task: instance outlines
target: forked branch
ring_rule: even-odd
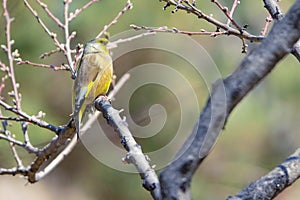
[[[209,153],[224,126],[229,115],[238,103],[263,79],[267,76],[281,59],[290,52],[290,50],[300,37],[300,0],[297,0],[283,19],[279,22],[275,24],[269,34],[256,49],[252,50],[243,60],[237,69],[225,79],[217,81],[213,86],[213,90],[190,136],[185,143],[172,163],[160,173],[160,180],[162,191],[163,199],[190,199],[190,183],[193,175],[196,170]],[[261,199],[265,199],[263,196]]]

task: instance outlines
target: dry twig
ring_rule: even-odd
[[[224,7],[218,0],[214,0],[211,2],[215,3],[226,16],[228,18],[228,22],[224,23],[214,18],[210,15],[206,14],[196,7],[195,1],[190,2],[190,0],[177,0],[179,1],[171,0],[160,0],[166,2],[166,4],[163,9],[165,10],[172,5],[176,8],[171,12],[174,13],[178,11],[178,10],[182,10],[193,14],[199,18],[204,20],[210,24],[214,25],[216,27],[216,31],[207,31],[203,29],[199,31],[183,31],[176,29],[178,28],[169,29],[165,27],[160,27],[156,28],[144,26],[131,25],[132,28],[136,30],[147,30],[151,32],[161,32],[191,35],[208,35],[212,36],[225,35],[232,35],[237,37],[241,39],[243,47],[241,52],[246,53],[247,47],[245,40],[249,40],[251,42],[261,42],[264,38],[263,36],[259,36],[253,35],[249,33],[245,30],[246,26],[241,27],[232,17],[235,10],[240,1],[236,0],[234,1],[230,12],[229,13],[228,8]],[[236,27],[236,28],[231,27],[230,22]]]
[[[122,10],[123,11],[120,11],[112,21],[106,25],[104,27],[96,37],[97,38],[101,37],[108,29],[108,28],[117,23],[118,19],[127,11],[133,8],[133,5],[130,0],[128,0],[125,6]]]

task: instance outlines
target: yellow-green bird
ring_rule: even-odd
[[[112,59],[109,52],[107,48],[108,40],[107,38],[97,38],[99,39],[94,39],[85,44],[82,57],[77,71],[77,75],[74,83],[73,94],[73,117],[75,121],[76,130],[79,137],[80,126],[83,116],[84,118],[85,113],[89,111],[90,107],[93,103],[96,98],[101,95],[106,95],[107,92],[111,83],[113,74]]]

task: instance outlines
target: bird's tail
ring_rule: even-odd
[[[85,111],[85,107],[84,104],[78,113],[74,113],[75,127],[76,127],[77,139],[81,138],[80,137],[80,128],[82,120],[83,114],[84,109]]]

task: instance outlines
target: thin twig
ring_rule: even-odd
[[[45,68],[52,69],[56,71],[60,70],[64,70],[69,71],[70,69],[70,68],[63,65],[61,66],[57,66],[50,64],[49,66],[48,64],[36,63],[26,60],[25,61],[18,59],[17,62],[18,65],[25,65],[23,64],[30,65],[36,67],[40,67]]]
[[[198,32],[194,31],[188,31],[180,30],[174,27],[171,29],[167,29],[169,28],[165,26],[161,27],[156,27],[138,26],[133,24],[129,26],[135,30],[146,30],[150,32],[160,32],[180,34],[192,36],[193,35],[206,35],[210,36],[215,37],[219,35],[228,35],[228,32],[226,31],[217,31],[213,32],[205,31],[203,28],[202,30]]]
[[[57,135],[60,131],[60,128],[50,124],[46,122],[36,118],[32,116],[30,116],[26,113],[22,111],[15,109],[17,108],[12,107],[6,103],[4,101],[0,100],[0,105],[7,110],[8,110],[25,119],[27,120],[25,121],[32,123],[41,127],[47,129],[56,133]]]
[[[77,44],[74,57],[74,60],[73,65],[75,70],[77,65],[77,64],[80,59],[81,59],[83,50],[83,45],[79,44]],[[73,74],[74,76],[76,75],[74,74]]]
[[[6,73],[6,75],[1,78],[0,91],[0,96],[1,96],[3,89],[4,89],[6,80],[9,78],[9,67],[8,67],[3,63],[0,61],[0,70]]]
[[[7,65],[5,64],[4,63],[0,61],[0,69],[4,72],[9,72],[9,67],[5,66]]]
[[[39,150],[38,148],[31,146],[29,146],[22,142],[17,140],[14,138],[10,136],[2,134],[0,134],[0,139],[2,139],[14,144],[15,145],[19,146],[23,148],[28,152],[31,153],[38,154]]]
[[[127,11],[133,8],[133,5],[130,0],[128,0],[125,6],[116,16],[110,23],[104,26],[104,27],[96,37],[97,38],[101,37],[108,29],[110,27],[116,23],[117,23],[118,19]]]
[[[1,78],[0,91],[0,97],[5,86],[5,83],[8,78],[7,74],[6,76],[5,76]]]
[[[61,28],[63,28],[64,25],[63,24],[60,20],[56,17],[55,16],[48,8],[47,4],[44,3],[39,0],[36,0],[38,4],[42,7],[51,19]]]
[[[218,0],[210,0],[214,3],[219,7],[226,16],[231,22],[240,32],[241,33],[243,33],[243,31],[242,27],[238,25],[238,24],[232,17],[232,13],[227,10],[229,9],[223,6],[222,5]]]
[[[26,147],[26,148],[38,150],[37,148],[36,148],[31,144],[28,132],[28,123],[24,122],[21,122],[22,129],[24,137],[24,143]]]
[[[13,18],[10,18],[9,13],[7,9],[7,0],[3,0],[4,18],[5,16],[6,22],[6,43],[7,53],[9,65],[9,75],[13,89],[13,93],[15,101],[16,108],[17,110],[21,110],[21,98],[18,91],[18,88],[15,76],[14,69],[13,61],[14,59],[12,53],[12,46],[13,40],[12,42],[10,33],[11,29],[11,23],[13,20]]]
[[[73,66],[74,63],[73,62],[71,52],[70,44],[72,37],[70,37],[69,30],[69,20],[68,16],[69,12],[69,4],[72,2],[69,0],[64,0],[64,27],[65,45],[64,52],[68,62],[70,69],[72,73],[72,77],[75,77],[75,72],[76,66]]]
[[[197,16],[198,18],[203,19],[209,23],[216,26],[218,30],[219,29],[226,31],[227,35],[233,35],[239,37],[240,39],[244,39],[248,40],[252,42],[261,42],[261,40],[265,38],[261,36],[256,36],[251,34],[244,30],[241,33],[241,31],[231,27],[230,26],[219,21],[209,15],[207,15],[196,7],[190,2],[186,0],[184,1],[185,3],[184,5],[177,2],[173,0],[160,0],[167,3],[165,7],[163,8],[165,9],[170,6],[174,6],[178,9],[186,11],[187,13],[191,13]]]
[[[108,45],[108,49],[112,49],[118,47],[119,44],[127,42],[130,42],[137,39],[147,36],[155,35],[157,33],[155,32],[147,32],[139,34],[138,34],[131,37],[119,39],[115,41],[109,43]],[[136,26],[134,25],[129,25],[132,26]]]
[[[270,13],[269,15],[266,19],[265,25],[262,31],[261,30],[261,35],[264,36],[268,33],[267,32],[268,28],[272,21],[272,17]]]
[[[29,170],[27,169],[29,168],[14,168],[8,169],[0,168],[0,175],[13,175],[13,176],[17,174],[20,174],[24,176],[27,176]]]
[[[28,119],[17,117],[10,117],[0,116],[0,120],[9,121],[24,122],[29,122]]]
[[[45,59],[43,58],[48,57],[54,54],[63,51],[59,48],[57,48],[48,52],[44,52],[46,53],[41,54],[39,58],[41,59]]]
[[[64,0],[64,13],[65,23],[63,26],[65,34],[65,40],[66,44],[63,44],[59,42],[57,38],[57,34],[50,31],[49,29],[38,15],[38,14],[31,6],[27,1],[28,0],[24,0],[24,4],[36,18],[38,22],[42,27],[47,34],[51,37],[54,42],[55,45],[62,51],[63,51],[65,56],[66,56],[68,63],[68,65],[72,74],[75,74],[75,70],[74,70],[72,58],[71,56],[70,41],[72,38],[69,34],[69,29],[68,12],[70,0]],[[75,33],[71,35],[71,36],[76,34]]]
[[[232,3],[232,7],[229,13],[230,18],[228,20],[227,19],[227,23],[225,24],[229,25],[231,21],[230,19],[231,18],[233,17],[233,14],[236,8],[240,3],[240,0],[234,0],[233,5]]]
[[[54,42],[55,45],[60,49],[65,52],[64,46],[59,42],[57,38],[57,34],[54,33],[49,30],[47,26],[46,26],[42,20],[38,15],[38,14],[31,6],[27,1],[28,0],[23,0],[25,5],[36,18],[38,22],[42,27],[47,34],[51,37]]]
[[[22,160],[20,158],[17,151],[16,152],[15,144],[13,142],[9,142],[9,145],[12,151],[13,156],[17,164],[18,169],[19,168],[22,168],[23,166]],[[12,137],[9,131],[6,131],[7,135],[7,136]]]
[[[75,18],[83,11],[87,8],[91,6],[93,3],[101,1],[99,0],[90,0],[89,2],[84,5],[84,6],[79,9],[76,9],[74,13],[70,13],[70,17],[68,19],[69,23],[70,22]]]

